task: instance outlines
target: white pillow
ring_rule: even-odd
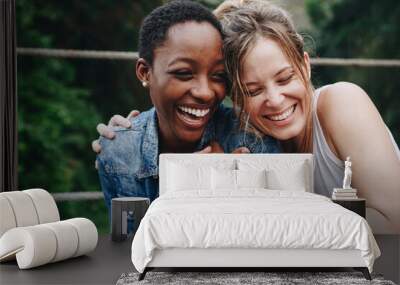
[[[236,170],[236,174],[237,188],[267,188],[267,179],[266,170],[264,169],[262,170]]]
[[[170,162],[168,165],[168,170],[167,187],[168,191],[181,191],[199,189],[211,189],[211,168],[204,166],[195,166],[191,165],[189,166],[181,164]]]
[[[231,191],[238,190],[242,188],[267,188],[267,182],[266,171],[264,170],[255,171],[251,170],[238,170],[222,169],[218,169],[212,168],[212,190],[222,191],[220,190]]]
[[[308,181],[306,178],[308,169],[305,162],[300,163],[292,164],[291,167],[279,169],[271,169],[267,170],[267,178],[268,184],[267,182],[268,189],[277,190],[301,191],[305,191],[309,188],[308,185]]]
[[[273,159],[264,159],[238,160],[238,167],[240,170],[257,171],[255,170],[265,169],[266,171],[267,188],[273,190],[282,190],[305,191],[311,191],[308,189],[312,189],[312,170],[308,160],[289,159],[283,155],[281,157],[277,157]]]
[[[211,170],[212,176],[212,189],[215,190],[229,190],[231,191],[236,190],[236,170],[228,169],[220,169],[212,168],[212,172]]]

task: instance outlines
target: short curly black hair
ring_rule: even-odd
[[[217,18],[212,13],[212,12],[202,5],[193,1],[185,0],[174,0],[155,9],[145,18],[140,29],[139,36],[139,43],[138,45],[139,57],[144,58],[148,64],[152,65],[154,57],[154,50],[161,45],[166,39],[167,33],[170,27],[177,24],[190,21],[201,22],[205,22],[209,23],[218,30],[222,37],[223,37],[221,25]]]

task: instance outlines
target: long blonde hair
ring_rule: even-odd
[[[245,111],[247,102],[246,97],[249,93],[246,87],[242,82],[243,63],[246,56],[255,44],[258,37],[263,37],[271,39],[278,43],[287,58],[293,67],[306,89],[306,125],[305,134],[300,144],[295,150],[297,152],[312,152],[312,125],[311,106],[314,89],[309,79],[306,68],[306,63],[304,59],[304,41],[302,36],[296,31],[289,15],[285,10],[266,1],[258,0],[229,0],[222,3],[214,12],[214,13],[221,22],[225,36],[224,43],[224,52],[226,67],[230,80],[230,93],[236,110],[241,123],[241,127],[259,134],[256,128],[248,125],[248,115]]]

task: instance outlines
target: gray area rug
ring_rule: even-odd
[[[285,285],[298,284],[325,284],[329,285],[360,284],[396,285],[392,281],[384,280],[382,276],[372,274],[373,281],[366,280],[361,272],[155,272],[149,271],[144,280],[138,281],[139,273],[132,273],[122,274],[116,285],[129,285],[138,284],[142,285],[149,284],[155,284],[159,285],[166,284],[176,285],[191,284],[211,284],[215,285],[220,284],[226,285],[241,284],[261,284],[274,285],[281,284]]]

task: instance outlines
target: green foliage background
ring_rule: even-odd
[[[315,28],[312,32],[316,45],[316,56],[321,57],[356,58],[367,58],[400,59],[400,6],[396,0],[367,1],[361,0],[333,0],[329,1],[313,0],[305,0],[307,11]],[[400,67],[393,68],[371,67],[366,68],[354,67],[314,67],[314,82],[318,84],[326,84],[338,81],[349,81],[360,85],[369,95],[377,107],[385,122],[392,132],[396,141],[400,143],[400,97],[397,92],[400,88]]]
[[[90,143],[97,135],[95,128],[98,122],[106,122],[112,114],[126,114],[133,108],[144,110],[150,107],[150,100],[139,85],[134,72],[135,63],[126,61],[59,59],[40,57],[18,56],[18,65],[19,189],[41,187],[51,192],[101,191],[94,165],[95,155],[91,150]],[[66,1],[18,0],[16,4],[17,22],[17,43],[19,47],[63,48],[97,50],[137,51],[137,31],[142,20],[151,10],[166,1],[137,0],[133,1],[89,0],[85,1],[75,0]],[[315,55],[322,57],[400,58],[400,23],[400,7],[395,0],[368,1],[354,0],[306,0],[306,7],[314,28],[311,32],[315,41]],[[400,99],[396,91],[400,89],[400,68],[352,68],[314,67],[314,77],[317,85],[338,81],[352,81],[362,86],[370,95],[397,140],[400,141]],[[103,201],[87,201],[58,203],[62,218],[87,217],[94,221],[101,232],[108,232],[107,212]],[[201,2],[211,8],[217,6],[222,0],[202,0]]]

